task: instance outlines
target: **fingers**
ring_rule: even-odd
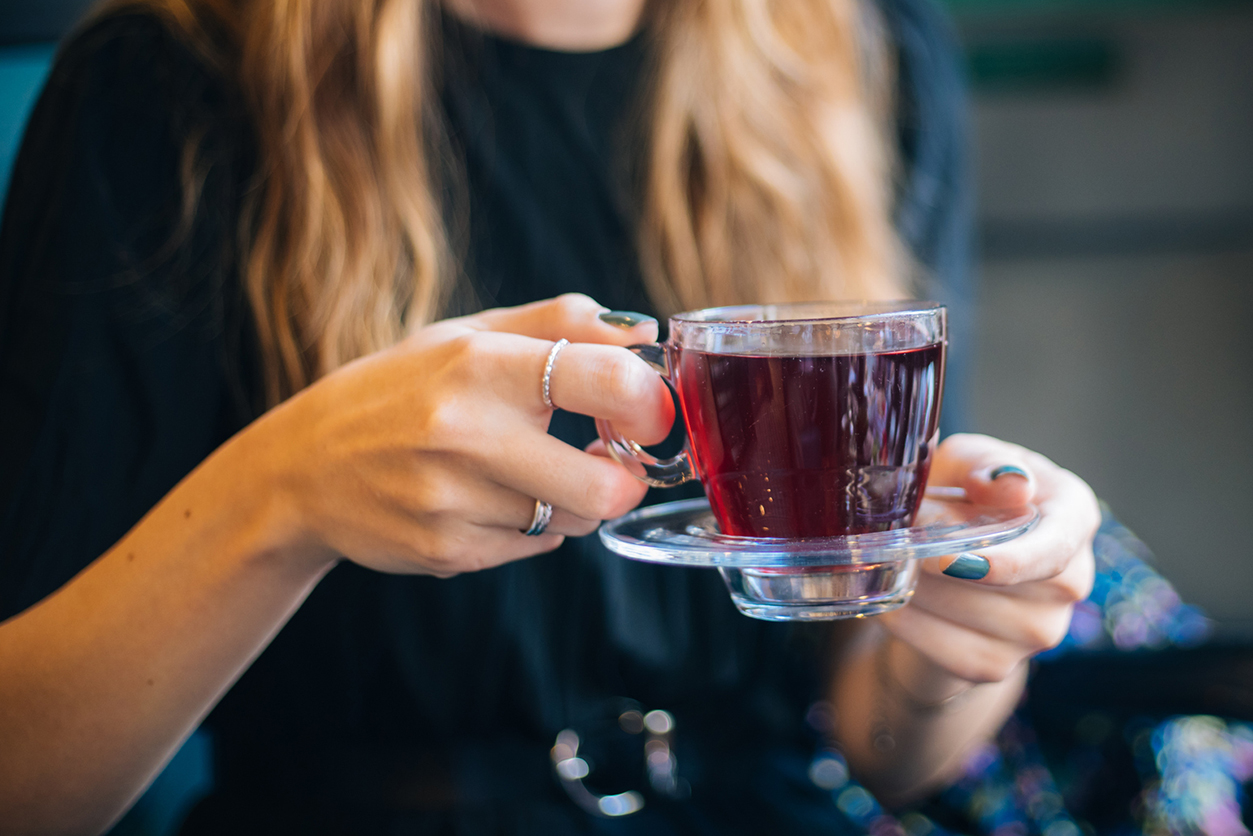
[[[987,560],[987,572],[981,577],[965,575],[970,583],[1004,586],[1053,578],[1063,575],[1077,557],[1088,576],[1091,571],[1084,554],[1089,551],[1101,515],[1092,491],[1081,479],[1040,455],[1020,447],[983,436],[957,434],[940,446],[933,471],[938,483],[963,485],[973,501],[1007,508],[1031,500],[1040,511],[1041,520],[1030,533],[1002,545],[978,550],[973,561]],[[950,569],[958,558],[954,555],[941,560],[939,566],[924,567],[924,573]],[[1068,581],[1075,590],[1086,586],[1085,576],[1072,575]],[[1018,475],[1013,469],[1022,470],[1027,476]]]
[[[1072,605],[1080,598],[1078,584],[1048,581],[997,590],[938,574],[924,572],[920,575],[916,592],[910,605],[971,630],[1012,643],[1031,655],[1056,646],[1064,637],[1068,629]],[[1081,569],[1082,560],[1075,560],[1076,569]],[[1079,574],[1075,569],[1067,569],[1068,573]]]
[[[611,421],[623,433],[645,445],[660,442],[667,436],[674,419],[674,404],[667,387],[646,363],[620,347],[657,339],[657,321],[647,318],[639,322],[616,311],[610,322],[637,323],[627,329],[599,318],[607,309],[585,296],[570,293],[555,299],[514,308],[498,309],[428,327],[410,342],[415,353],[435,342],[440,343],[450,378],[479,393],[490,392],[532,414],[536,420],[548,421],[548,409],[543,398],[545,368],[556,341],[563,338],[571,341],[554,358],[548,381],[550,401],[558,408]]]
[[[1013,507],[1022,505],[1030,501],[1036,490],[1036,479],[1028,459],[1030,454],[1024,448],[986,436],[971,434],[958,434],[945,439],[938,449],[931,473],[931,484],[963,487],[973,503],[995,507]]]
[[[890,631],[957,676],[975,682],[991,682],[1004,678],[1023,660],[1059,645],[1068,631],[1074,604],[1091,592],[1093,559],[1091,549],[1082,549],[1059,575],[1049,579],[999,589],[937,574],[936,560],[926,561],[910,606],[884,616]]]
[[[404,483],[386,486],[409,498],[415,508],[447,509],[460,513],[483,506],[483,496],[460,496],[455,485],[487,482],[499,485],[523,497],[495,501],[518,509],[503,522],[490,505],[475,518],[494,525],[523,526],[527,506],[538,498],[585,520],[600,520],[619,516],[637,505],[648,488],[612,460],[587,454],[546,433],[547,409],[542,423],[531,409],[522,409],[505,401],[485,404],[474,400],[445,399],[412,431],[423,439],[422,457],[425,478],[400,472]],[[436,461],[442,462],[434,479],[429,475]]]
[[[1024,659],[1057,645],[1065,636],[1074,604],[1090,593],[1094,571],[1091,543],[1100,514],[1091,491],[1082,480],[1040,455],[1017,446],[981,436],[964,435],[948,438],[939,450],[933,472],[937,484],[961,485],[974,502],[1007,508],[1028,500],[1038,507],[1042,519],[1031,532],[1012,541],[964,556],[966,573],[953,578],[941,572],[961,569],[956,555],[925,561],[911,606],[886,616],[888,629],[949,672],[973,682],[998,682],[1013,673]]]
[[[558,408],[612,421],[622,432],[644,444],[658,443],[667,436],[674,417],[673,402],[664,383],[643,361],[615,347],[656,340],[657,322],[649,318],[629,328],[608,324],[599,318],[607,309],[584,295],[568,294],[557,298],[516,308],[491,310],[477,317],[485,327],[549,341],[565,339],[571,342],[556,356],[550,377],[550,399]],[[537,379],[542,386],[543,366],[551,350],[551,345],[546,348]]]
[[[421,573],[446,578],[465,573],[479,571],[552,551],[563,543],[564,537],[559,534],[547,532],[538,536],[527,537],[516,531],[494,527],[462,526],[458,530],[442,532],[437,536],[424,538],[417,560],[374,561],[373,567],[382,571],[403,574]]]
[[[645,362],[622,348],[587,344],[572,344],[561,352],[552,372],[550,392],[553,403],[562,409],[611,421],[619,431],[643,444],[658,443],[666,438],[674,419],[673,401],[664,382]]]
[[[621,347],[573,342],[563,348],[555,358],[550,375],[550,396],[556,407],[611,421],[645,445],[665,439],[674,418],[673,402],[665,384],[646,363]],[[532,424],[546,429],[551,410],[543,402],[543,373],[554,344],[543,340],[512,334],[469,331],[449,340],[442,346],[440,363],[446,390],[464,395],[462,403],[446,397],[436,411],[445,413],[440,420],[455,436],[457,428],[475,423],[483,407],[493,399],[502,406],[512,406],[529,416]]]
[[[550,523],[545,529],[546,533],[558,534],[567,537],[581,537],[591,534],[597,530],[603,520],[582,518],[563,509],[554,506]],[[516,527],[518,531],[523,532],[528,529],[534,517],[534,502],[532,502],[530,511],[522,516],[526,517],[521,524]]]
[[[609,310],[591,298],[581,294],[565,294],[555,298],[517,307],[494,309],[460,320],[471,327],[518,334],[552,342],[563,338],[575,342],[596,343],[623,346],[657,341],[658,325],[656,319],[646,318],[630,328],[612,324],[601,320],[599,315]]]
[[[1095,500],[1086,484],[1068,472],[1055,467],[1041,474],[1041,489],[1035,499],[1042,518],[1031,532],[1005,544],[978,550],[978,555],[988,561],[988,573],[982,578],[967,582],[1003,586],[1054,578],[1064,573],[1073,561],[1088,552],[1100,517]],[[946,559],[945,568],[953,561]]]
[[[507,487],[490,482],[476,484],[474,497],[461,496],[455,501],[456,513],[464,513],[467,520],[474,524],[486,527],[494,527],[521,533],[529,529],[535,517],[538,499]],[[584,536],[595,531],[602,520],[585,518],[554,504],[550,520],[544,532],[566,536]]]
[[[520,449],[515,449],[508,455],[496,454],[489,449],[480,459],[484,472],[494,481],[525,496],[541,499],[584,520],[602,520],[615,518],[633,509],[644,497],[647,487],[614,461],[585,453],[545,434],[537,434]]]
[[[573,295],[517,308],[499,310],[416,328],[402,343],[351,363],[305,390],[276,411],[302,441],[291,448],[309,452],[291,464],[292,484],[317,486],[293,490],[310,539],[365,566],[391,572],[421,572],[444,576],[480,569],[551,550],[565,537],[591,534],[601,519],[619,516],[637,505],[648,488],[610,460],[578,450],[546,434],[552,411],[542,401],[545,364],[558,338],[573,341],[555,360],[550,391],[561,406],[617,422],[645,441],[663,436],[672,419],[672,404],[665,386],[643,362],[620,346],[656,340],[656,322],[621,313],[600,319],[607,310],[586,297]],[[531,526],[537,500],[554,506],[545,534],[529,537],[521,532]]]
[[[541,499],[583,520],[599,520],[620,516],[640,502],[647,488],[613,461],[584,453],[546,434],[551,412],[542,402],[543,369],[553,344],[538,339],[496,332],[467,332],[453,338],[439,348],[434,377],[423,393],[440,392],[441,396],[424,398],[425,409],[414,409],[413,435],[421,439],[425,456],[442,456],[459,479],[483,478],[531,499]],[[619,347],[572,343],[558,355],[551,378],[551,394],[557,405],[622,423],[645,439],[665,432],[672,418],[672,404],[664,384],[641,360]],[[419,506],[437,505],[445,500],[437,495],[422,497]],[[514,520],[527,511],[524,500],[513,500],[520,505]],[[522,528],[525,520],[508,524]]]
[[[369,551],[375,554],[370,565],[385,571],[404,573],[419,571],[442,577],[493,567],[508,562],[553,550],[568,536],[585,536],[595,531],[601,520],[584,518],[555,505],[549,523],[542,534],[529,536],[522,533],[532,525],[537,501],[533,496],[483,479],[465,479],[465,467],[452,471],[448,463],[427,469],[420,483],[404,477],[403,473],[374,483],[391,501],[375,503],[351,516],[358,521],[366,519],[368,530],[377,534],[390,532],[390,542],[347,551]]]
[[[937,616],[912,604],[878,617],[879,623],[899,640],[910,645],[933,663],[957,677],[972,683],[990,683],[1003,681],[1013,675],[1025,658],[1022,649],[1003,640]]]
[[[612,458],[605,443],[602,439],[597,438],[585,447],[585,452],[591,455],[607,459]]]

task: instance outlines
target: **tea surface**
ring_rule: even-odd
[[[909,526],[916,515],[928,475],[938,427],[945,347],[939,343],[905,351],[829,356],[793,356],[714,354],[689,349],[680,352],[674,378],[689,435],[694,464],[724,533],[741,536],[800,537],[863,533]]]

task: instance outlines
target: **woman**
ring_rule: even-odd
[[[911,799],[943,783],[969,748],[994,733],[1019,698],[1027,658],[1058,641],[1091,582],[1095,503],[1084,483],[1036,454],[983,437],[953,436],[940,447],[932,477],[992,506],[1036,501],[1045,519],[1033,534],[1005,546],[928,565],[912,606],[842,631],[758,623],[736,616],[716,575],[619,561],[582,536],[640,502],[644,489],[593,445],[587,416],[607,418],[646,443],[664,438],[672,416],[664,385],[621,346],[656,338],[656,322],[644,313],[747,300],[901,296],[907,261],[892,223],[891,39],[900,46],[899,146],[921,172],[938,100],[926,71],[948,72],[929,12],[906,1],[872,9],[847,0],[562,4],[517,0],[240,3],[147,0],[107,11],[64,50],[29,130],[6,217],[3,242],[4,527],[0,635],[0,826],[12,832],[97,832],[117,817],[211,709],[218,783],[187,832],[585,832],[601,826],[553,777],[548,750],[565,728],[600,749],[587,783],[607,793],[642,790],[645,808],[612,824],[616,832],[830,832],[842,819],[806,774],[816,726],[839,742],[859,776],[886,800]],[[917,257],[943,273],[961,265],[961,194],[911,189],[901,200],[900,225]],[[617,726],[635,708],[668,711],[667,767],[684,782],[641,784],[644,746]],[[551,373],[551,411],[540,396],[545,358],[558,338],[572,341]],[[951,145],[933,176],[952,183],[960,162]],[[540,501],[555,508],[543,533],[526,536]],[[825,696],[835,712],[825,725],[806,707]]]

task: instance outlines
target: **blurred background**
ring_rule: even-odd
[[[1253,115],[1253,3],[1248,0],[946,0],[963,43],[973,90],[982,259],[974,410],[980,430],[1038,449],[1086,478],[1120,518],[1147,542],[1185,599],[1204,607],[1223,638],[1253,640],[1253,550],[1242,526],[1253,517]],[[48,69],[57,42],[89,3],[82,0],[3,0],[0,4],[0,195],[5,189],[22,126]],[[114,833],[160,833],[177,818],[188,792],[203,780],[204,741],[196,737],[161,779],[183,788],[179,793],[152,792]]]
[[[1253,639],[1253,549],[1242,528],[1253,510],[1253,157],[1253,3],[1197,0],[949,0],[966,48],[974,94],[982,260],[974,411],[979,429],[1038,449],[1086,478],[1120,518],[1153,549],[1163,570],[1186,599],[1203,606],[1226,637]]]

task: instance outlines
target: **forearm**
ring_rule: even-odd
[[[0,626],[0,833],[84,833],[101,831],[123,811],[290,616],[329,567],[330,560],[295,543],[277,500],[255,476],[260,453],[243,435],[222,448],[177,487],[113,548],[53,595]]]
[[[901,803],[920,797],[954,779],[965,756],[976,746],[994,736],[1017,705],[1025,683],[1025,663],[1004,681],[974,685],[944,673],[907,646],[890,638],[884,630],[871,622],[860,625],[855,637],[846,645],[832,680],[830,695],[837,719],[835,734],[854,774],[888,804]]]

